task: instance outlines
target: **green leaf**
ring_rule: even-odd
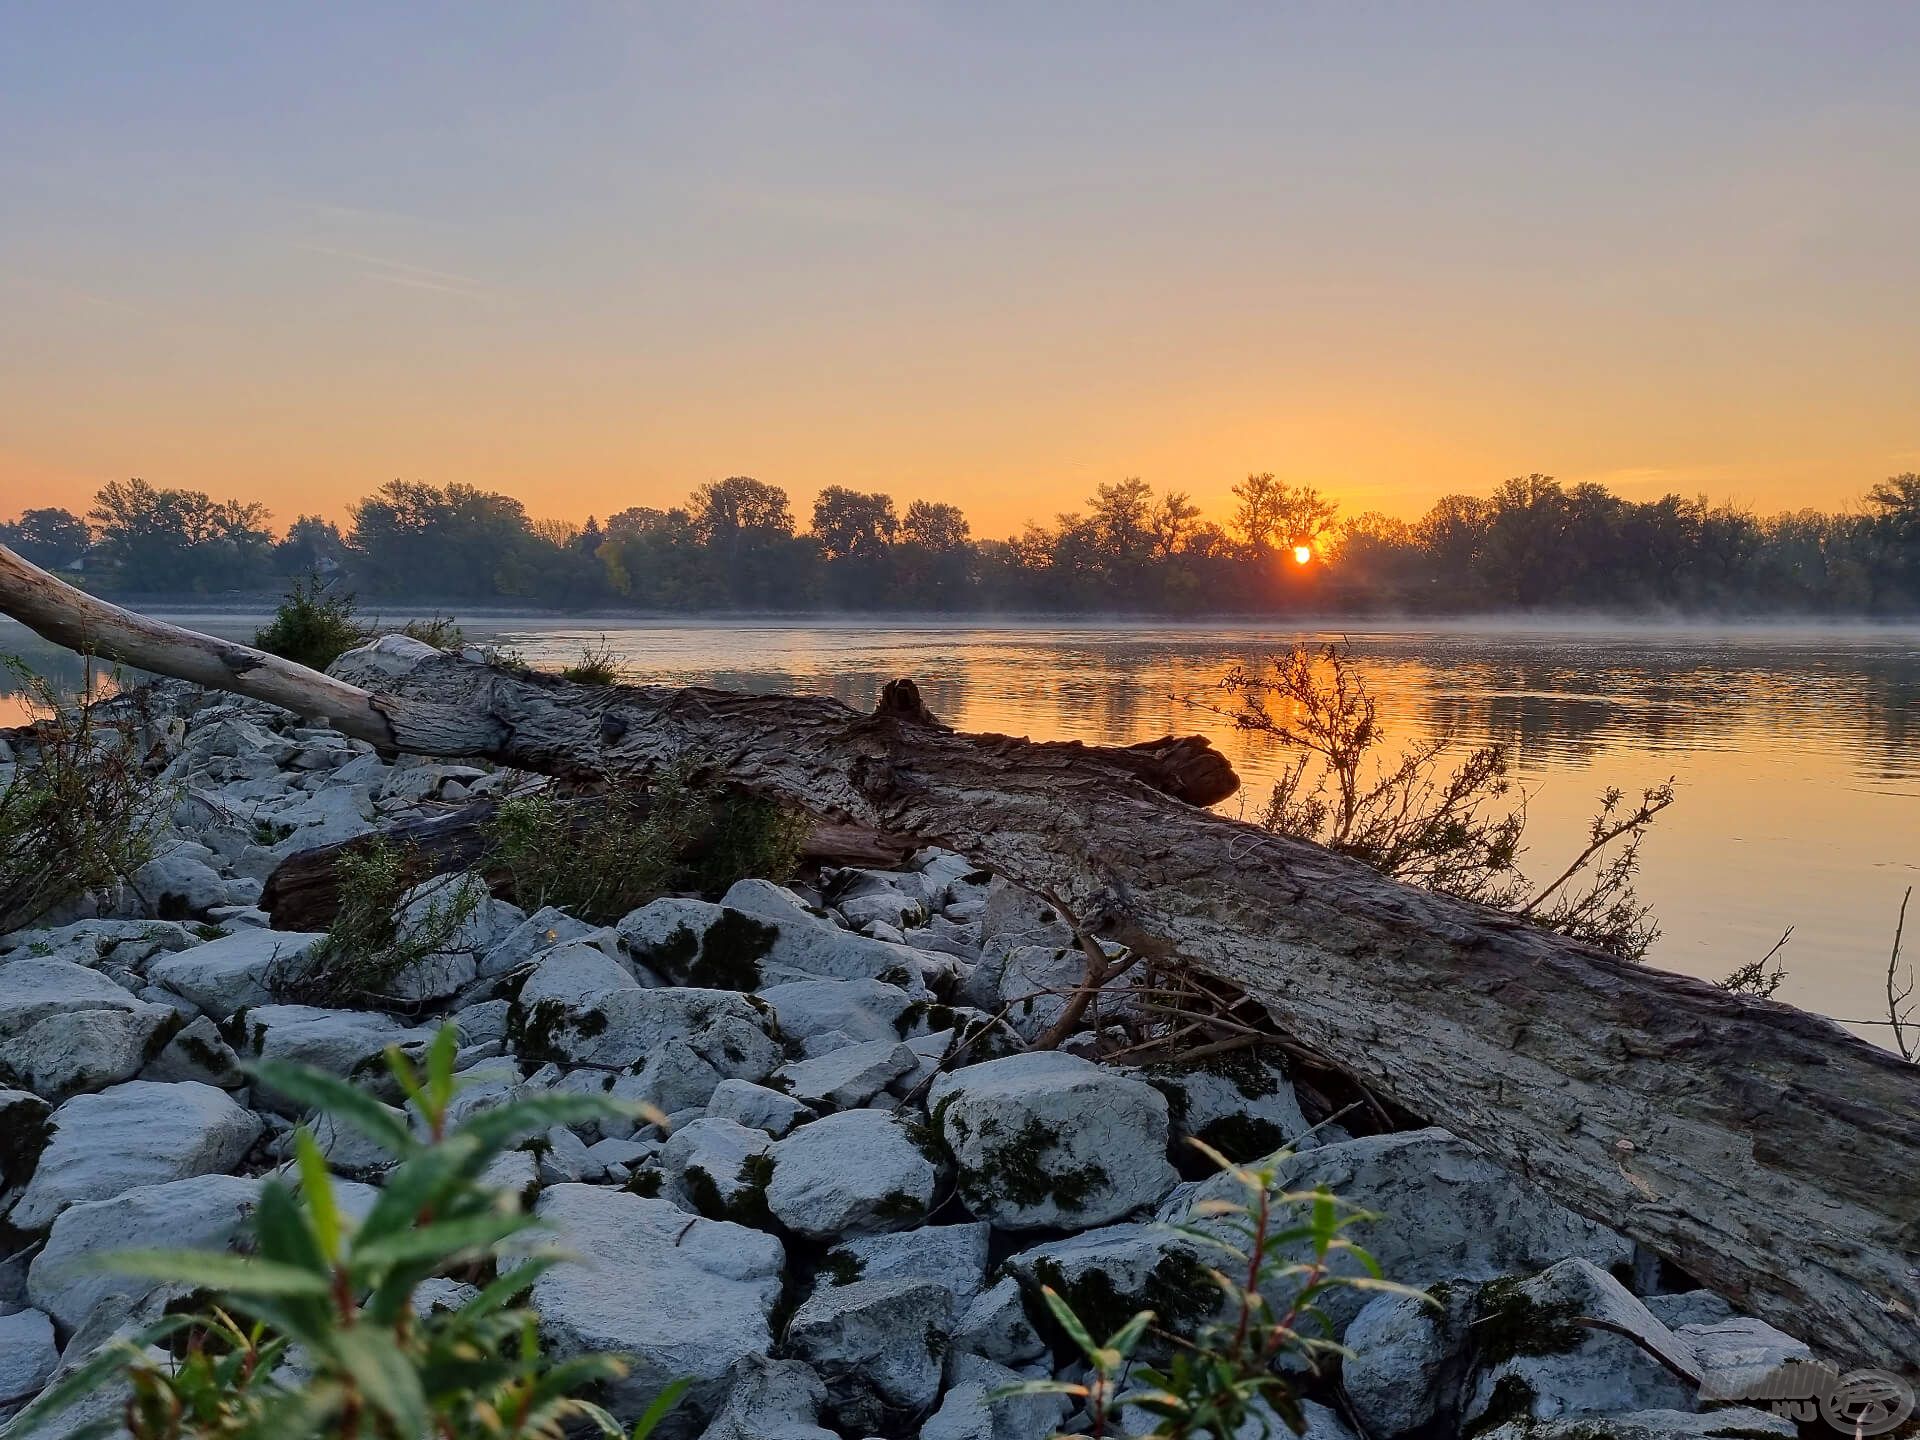
[[[294,1131],[294,1145],[303,1196],[306,1200],[316,1236],[322,1252],[330,1262],[338,1258],[341,1240],[341,1223],[327,1163],[310,1131],[303,1124]]]
[[[508,1237],[538,1223],[523,1214],[498,1212],[427,1224],[355,1246],[349,1263],[356,1274],[423,1260],[449,1263],[467,1251],[488,1249]]]
[[[391,1332],[377,1327],[363,1326],[335,1331],[330,1346],[333,1356],[354,1382],[368,1402],[388,1418],[400,1436],[423,1436],[429,1424],[427,1400],[418,1375],[406,1355],[395,1346]]]
[[[1066,1333],[1090,1360],[1096,1356],[1099,1348],[1079,1318],[1065,1300],[1049,1286],[1042,1286],[1043,1300],[1056,1321]]]
[[[424,1093],[416,1068],[400,1046],[389,1044],[383,1052],[383,1058],[388,1069],[408,1099],[418,1104],[422,1101]]]
[[[669,1383],[636,1421],[630,1440],[647,1440],[666,1417],[678,1404],[692,1384],[692,1377],[683,1377]]]
[[[245,1067],[253,1078],[292,1101],[348,1124],[392,1154],[404,1156],[419,1148],[419,1144],[401,1120],[372,1096],[333,1074],[304,1065],[262,1060]]]
[[[503,1147],[523,1137],[558,1125],[572,1125],[611,1118],[644,1119],[653,1108],[605,1095],[564,1092],[547,1092],[524,1097],[483,1111],[463,1123],[455,1134],[470,1138],[488,1149]]]
[[[421,1213],[431,1205],[436,1207],[449,1189],[459,1184],[465,1172],[483,1163],[485,1151],[477,1140],[461,1132],[438,1143],[416,1151],[389,1175],[378,1200],[363,1219],[358,1232],[361,1245],[410,1227]]]
[[[326,1296],[330,1289],[327,1275],[294,1265],[215,1252],[151,1250],[114,1252],[94,1262],[98,1267],[125,1274],[251,1296]]]
[[[427,1082],[427,1093],[435,1115],[443,1115],[454,1094],[454,1067],[458,1050],[458,1034],[454,1024],[446,1023],[437,1031],[426,1058]]]
[[[284,1183],[274,1178],[262,1185],[256,1208],[253,1226],[262,1258],[327,1276],[331,1268],[308,1213],[295,1203],[291,1192]]]
[[[1152,1310],[1144,1310],[1136,1314],[1117,1332],[1108,1340],[1108,1348],[1116,1352],[1124,1359],[1129,1357],[1155,1316]]]

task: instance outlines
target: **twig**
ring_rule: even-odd
[[[1909,886],[1903,895],[1888,965],[1886,985],[1889,1015],[1895,1045],[1905,1060],[1920,1064],[1920,1036],[1910,1038],[1908,1032],[1912,1007],[1902,1008],[1914,993],[1915,983],[1910,968],[1904,985],[1896,989],[1896,976],[1900,960],[1906,912],[1914,889]]]

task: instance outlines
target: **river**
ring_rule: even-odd
[[[830,694],[865,709],[891,677],[913,676],[936,715],[962,729],[1116,742],[1197,729],[1212,734],[1247,782],[1225,811],[1256,812],[1285,756],[1277,745],[1185,702],[1219,698],[1216,684],[1234,663],[1253,664],[1301,639],[1349,641],[1380,704],[1389,749],[1444,731],[1464,745],[1505,744],[1529,814],[1527,869],[1549,877],[1579,848],[1600,791],[1616,785],[1631,794],[1672,777],[1679,795],[1644,844],[1642,891],[1663,926],[1649,963],[1713,979],[1766,952],[1790,925],[1781,999],[1835,1016],[1884,1041],[1886,970],[1901,894],[1920,879],[1920,627],[1580,625],[1518,623],[1344,624],[1335,631],[1262,626],[1065,622],[668,622],[494,615],[464,619],[467,631],[548,667],[573,661],[584,646],[611,648],[632,679]],[[0,649],[72,678],[78,673],[17,627],[0,624]],[[175,612],[169,617],[238,638],[249,635],[259,616]],[[1915,907],[1906,955],[1920,960],[1920,907]]]

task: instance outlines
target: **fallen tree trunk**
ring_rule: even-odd
[[[339,904],[339,860],[345,855],[362,853],[379,840],[396,847],[404,857],[408,883],[416,883],[436,875],[485,867],[490,844],[489,827],[499,811],[497,801],[481,800],[444,814],[394,824],[371,834],[294,852],[285,858],[267,877],[259,904],[271,917],[275,930],[317,931],[330,927]],[[803,861],[816,864],[889,867],[901,864],[914,847],[910,843],[863,826],[822,821],[813,825],[800,853]],[[589,794],[564,798],[570,826],[580,834],[599,822],[607,807],[605,796]],[[488,871],[487,877],[498,891],[501,878]]]
[[[1168,740],[1125,751],[953,732],[931,721],[908,685],[891,686],[878,712],[864,716],[831,699],[632,686],[594,687],[503,671],[392,638],[358,654],[344,680],[297,671],[149,621],[119,631],[103,623],[96,600],[48,598],[44,575],[21,601],[17,559],[0,550],[0,607],[57,639],[90,635],[99,654],[275,700],[402,751],[477,756],[547,773],[640,776],[683,763],[820,813],[951,847],[1053,897],[1109,935],[1243,985],[1283,1027],[1403,1106],[1498,1155],[1572,1208],[1625,1231],[1722,1294],[1850,1364],[1920,1372],[1920,1070],[1813,1015],[1616,959],[1505,914],[1397,884],[1358,863],[1196,808],[1231,791],[1231,768],[1202,740]],[[60,607],[90,607],[82,625]]]

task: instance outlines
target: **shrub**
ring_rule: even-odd
[[[257,1081],[362,1133],[400,1161],[363,1220],[347,1217],[317,1144],[304,1126],[293,1132],[298,1188],[275,1176],[264,1183],[251,1221],[253,1255],[138,1250],[107,1258],[112,1270],[214,1292],[214,1300],[112,1343],[41,1397],[11,1425],[10,1436],[30,1434],[93,1390],[119,1379],[131,1393],[120,1417],[134,1440],[239,1440],[242,1436],[436,1437],[441,1440],[552,1440],[586,1425],[615,1440],[627,1432],[585,1393],[627,1369],[614,1355],[590,1354],[556,1362],[541,1351],[535,1315],[521,1297],[556,1256],[509,1245],[534,1225],[515,1193],[486,1186],[479,1177],[497,1154],[549,1127],[618,1116],[658,1122],[657,1111],[602,1096],[548,1091],[491,1108],[449,1131],[457,1039],[452,1025],[440,1029],[419,1072],[395,1047],[386,1061],[409,1101],[411,1124],[401,1121],[348,1082],[302,1066],[267,1061],[249,1068]],[[491,1278],[464,1304],[415,1308],[415,1290],[425,1279],[455,1274]],[[631,1434],[643,1440],[685,1393],[684,1380],[668,1386]]]
[[[503,799],[489,835],[489,863],[505,875],[514,901],[529,911],[546,904],[561,907],[592,923],[612,923],[631,910],[671,891],[691,889],[714,895],[747,876],[784,881],[795,868],[810,825],[804,815],[770,801],[692,782],[686,769],[663,773],[650,789],[628,784],[611,788],[588,809],[584,802],[563,800],[543,792]]]
[[[144,773],[136,745],[126,734],[101,724],[90,708],[66,696],[14,658],[4,660],[29,700],[35,719],[10,778],[0,790],[0,934],[27,925],[68,899],[109,889],[152,857],[154,842],[171,800],[169,792]]]
[[[361,847],[344,850],[335,861],[340,903],[326,937],[294,960],[282,963],[273,977],[273,989],[305,1003],[335,1005],[387,996],[396,977],[414,964],[444,948],[478,905],[477,889],[453,876],[436,877],[421,906],[403,922],[398,910],[415,877],[426,869],[411,851],[377,835]]]
[[[463,629],[452,616],[436,615],[426,618],[409,620],[402,628],[402,634],[442,650],[455,650],[461,648],[466,642]]]
[[[617,682],[620,671],[619,658],[606,643],[604,635],[598,648],[583,645],[580,660],[560,671],[560,677],[565,680],[588,685],[611,685]]]
[[[1159,1335],[1171,1348],[1171,1361],[1159,1367],[1136,1363],[1132,1353],[1155,1327],[1155,1311],[1139,1311],[1103,1341],[1097,1341],[1069,1303],[1051,1286],[1042,1286],[1041,1298],[1057,1324],[1084,1356],[1090,1373],[1085,1383],[1038,1379],[996,1392],[994,1399],[1043,1394],[1063,1395],[1084,1404],[1094,1437],[1117,1437],[1124,1410],[1148,1416],[1152,1428],[1133,1432],[1133,1440],[1196,1440],[1200,1437],[1268,1433],[1267,1409],[1297,1434],[1306,1428],[1297,1388],[1299,1366],[1313,1373],[1326,1358],[1347,1353],[1321,1332],[1329,1329],[1317,1304],[1321,1296],[1336,1288],[1398,1292],[1433,1302],[1425,1293],[1384,1281],[1373,1258],[1343,1232],[1375,1217],[1339,1200],[1323,1187],[1307,1192],[1276,1192],[1276,1165],[1285,1152],[1256,1167],[1237,1165],[1201,1142],[1190,1141],[1241,1186],[1245,1199],[1202,1201],[1194,1209],[1201,1222],[1171,1227],[1221,1259],[1207,1274],[1225,1302],[1219,1315],[1190,1335]],[[1360,1273],[1336,1273],[1335,1264],[1342,1255],[1357,1263]],[[1269,1294],[1286,1294],[1285,1309],[1276,1311]],[[1284,1358],[1297,1363],[1285,1370],[1278,1368]]]
[[[330,584],[316,575],[296,580],[281,602],[269,624],[254,635],[255,647],[317,670],[323,670],[345,652],[372,639],[373,631],[358,620],[355,598],[349,593],[333,591]]]

